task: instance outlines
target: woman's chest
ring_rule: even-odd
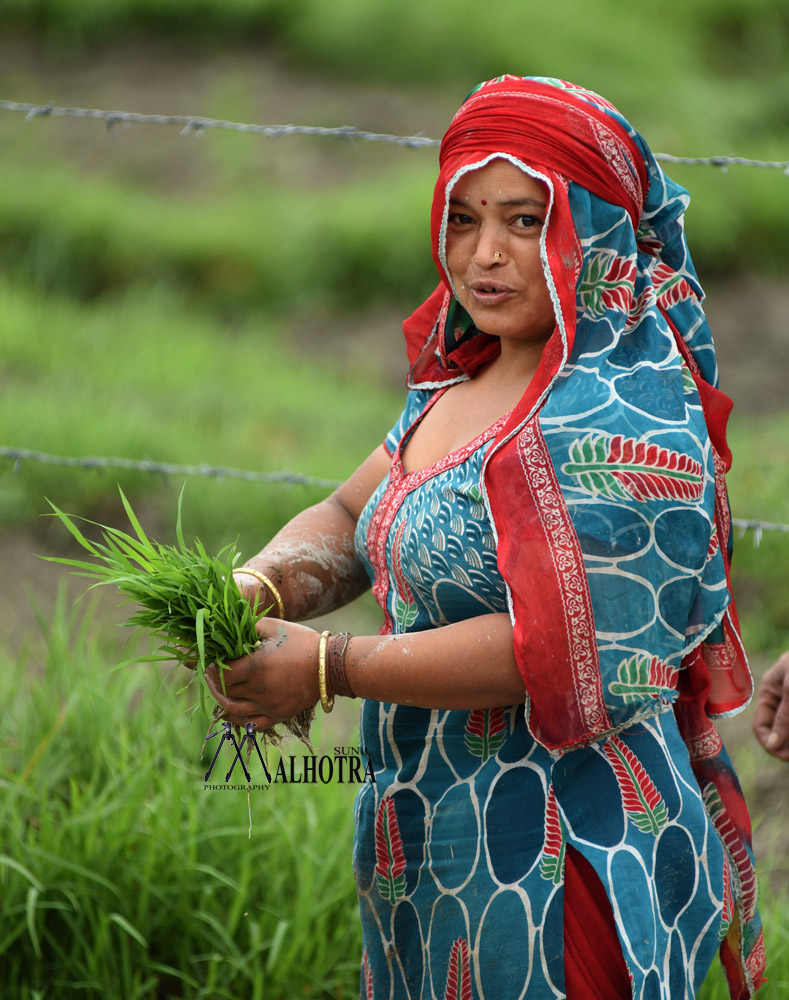
[[[486,449],[482,443],[471,454],[430,475],[419,473],[403,475],[396,467],[361,516],[356,539],[358,550],[373,579],[373,594],[387,615],[387,629],[399,632],[437,626],[483,614],[506,611],[506,588],[498,570],[495,537],[485,506],[480,474]]]
[[[479,385],[474,380],[458,384],[441,393],[426,409],[410,433],[406,435],[401,447],[401,460],[406,474],[429,468],[444,458],[457,452],[482,435],[505,415],[517,401],[516,395],[493,391],[485,385]]]

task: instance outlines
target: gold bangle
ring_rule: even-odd
[[[259,580],[270,592],[275,599],[281,621],[285,619],[285,612],[283,600],[278,590],[269,578],[259,571],[248,567],[234,568],[232,572],[234,576],[238,574],[244,574],[249,575]]]
[[[334,701],[334,695],[328,695],[326,681],[326,659],[327,643],[331,633],[328,631],[323,631],[320,636],[318,654],[318,676],[320,700],[324,713],[328,713],[333,709]]]

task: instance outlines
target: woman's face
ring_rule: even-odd
[[[451,192],[446,240],[447,265],[457,296],[479,330],[500,338],[530,345],[546,342],[554,331],[555,317],[540,258],[540,239],[546,215],[547,197],[541,184],[506,160],[493,160],[485,166],[461,176]]]

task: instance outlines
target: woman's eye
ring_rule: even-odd
[[[473,224],[473,220],[470,216],[460,213],[454,213],[449,216],[449,222],[454,225],[466,225]]]
[[[538,218],[530,215],[520,215],[515,221],[516,228],[530,228],[541,225],[541,220]]]

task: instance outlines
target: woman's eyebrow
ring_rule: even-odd
[[[539,199],[526,196],[527,197],[508,199],[494,202],[497,205],[503,207],[532,206],[545,209],[547,203]],[[468,207],[468,201],[450,197],[449,202],[450,206]]]
[[[497,205],[504,207],[520,206],[524,205],[533,206],[541,208],[545,208],[546,203],[542,200],[526,196],[522,198],[514,198],[496,202]]]

